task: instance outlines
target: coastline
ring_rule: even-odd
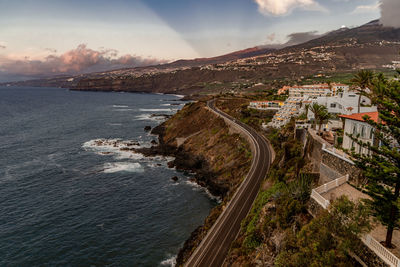
[[[151,130],[151,134],[158,135],[158,144],[148,148],[131,149],[146,156],[154,156],[158,155],[174,157],[174,160],[168,163],[168,167],[174,167],[179,170],[194,173],[193,182],[202,187],[213,196],[220,200],[218,205],[213,208],[205,219],[203,224],[198,226],[185,241],[176,258],[176,266],[181,266],[190,256],[194,249],[198,246],[227,204],[247,173],[250,166],[251,156],[249,144],[238,134],[232,132],[226,122],[207,109],[204,100],[187,105],[170,118]]]

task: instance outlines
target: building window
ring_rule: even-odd
[[[374,136],[374,130],[375,129],[371,128],[369,138],[370,139],[372,140]]]
[[[352,134],[355,135],[357,134],[357,126],[354,122],[353,127]]]
[[[365,138],[365,126],[361,126],[361,137],[364,138]]]
[[[336,108],[336,103],[331,103],[330,106],[332,108]]]

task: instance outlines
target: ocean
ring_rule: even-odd
[[[152,141],[158,138],[143,130],[145,126],[155,127],[165,119],[161,114],[173,114],[185,104],[177,96],[152,94],[127,93],[84,92],[56,88],[0,87],[0,266],[171,266],[179,249],[195,228],[201,224],[216,202],[206,191],[190,181],[190,174],[167,168],[167,162],[172,158],[158,157],[148,158],[128,152],[121,152],[119,148],[133,143],[137,146],[150,146]],[[172,176],[179,176],[178,183],[171,180]]]

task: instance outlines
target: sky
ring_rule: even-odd
[[[101,0],[0,0],[0,80],[86,72],[129,66],[141,66],[169,62],[174,60],[216,56],[243,49],[260,45],[285,43],[296,33],[310,32],[321,33],[337,29],[343,26],[355,27],[381,17],[381,12],[386,8],[386,24],[397,23],[397,15],[400,11],[399,0],[168,0],[115,0],[111,1]]]

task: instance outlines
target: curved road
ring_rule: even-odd
[[[258,193],[262,181],[265,177],[270,167],[271,155],[271,150],[268,142],[253,129],[245,124],[238,121],[215,107],[215,99],[208,101],[207,105],[213,112],[227,120],[248,137],[252,148],[253,156],[251,167],[245,179],[237,190],[229,203],[200,244],[185,264],[185,266],[207,266],[217,267],[222,265],[232,242],[233,242],[239,233],[241,221],[246,217]]]

